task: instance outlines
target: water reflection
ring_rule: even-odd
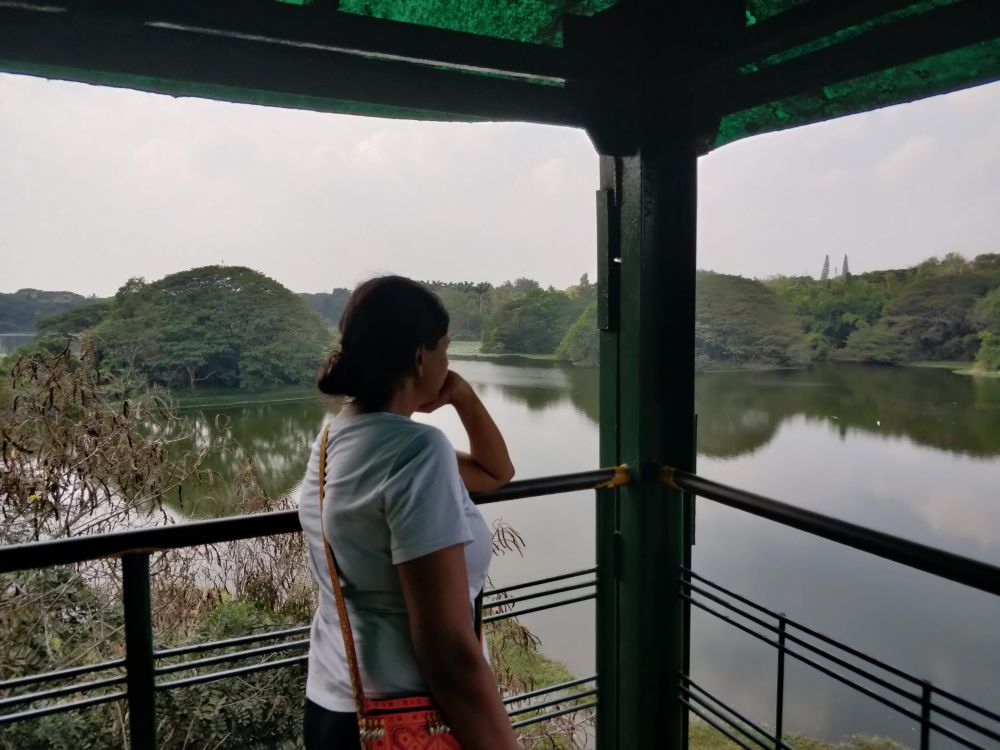
[[[905,437],[918,444],[965,455],[990,456],[1000,453],[1000,380],[959,376],[944,370],[889,368],[841,365],[792,371],[703,374],[697,379],[696,400],[699,417],[699,452],[713,457],[734,457],[759,449],[772,440],[781,423],[799,415],[835,426],[843,439],[851,429],[887,437]]]
[[[708,374],[698,377],[699,471],[709,477],[868,526],[1000,564],[1000,380],[982,380],[934,370],[833,366],[800,371]],[[699,501],[694,561],[697,571],[771,608],[987,706],[1000,706],[1000,601],[705,501]],[[507,437],[520,478],[592,468],[597,456],[598,383],[596,371],[564,367],[550,362],[518,361],[456,361],[454,366],[476,387]],[[210,466],[231,476],[251,453],[257,458],[268,492],[284,492],[299,480],[324,410],[318,400],[188,413],[200,441],[222,429],[242,447],[210,459]],[[503,585],[592,566],[595,536],[593,492],[488,505],[487,518],[503,517],[522,533],[528,543],[525,557],[508,556],[493,565],[494,582]],[[696,679],[760,721],[773,723],[775,653],[728,626],[701,615],[695,617],[691,660]],[[857,732],[891,735],[914,746],[913,726],[876,703],[835,685],[829,678],[789,664],[786,727],[830,739]],[[543,651],[582,675],[594,671],[593,608],[589,603],[529,616],[526,622],[541,637]],[[428,417],[460,445],[465,441],[457,417],[445,410]],[[227,512],[224,487],[194,508],[199,513]]]
[[[313,400],[212,409],[184,410],[170,437],[189,436],[176,442],[174,451],[203,450],[211,446],[224,446],[209,452],[202,463],[201,475],[186,483],[178,494],[164,498],[169,505],[189,516],[227,515],[235,510],[236,481],[252,458],[256,479],[268,497],[277,497],[287,492],[301,480],[309,452],[323,418],[324,406],[318,397]]]
[[[800,420],[833,429],[843,441],[852,432],[886,438],[905,438],[916,444],[971,457],[988,457],[1000,454],[1000,380],[958,376],[947,371],[838,365],[794,371],[715,373],[699,375],[696,384],[699,453],[702,457],[731,459],[757,452],[772,442],[782,426]],[[323,413],[323,404],[318,400],[187,411],[177,433],[187,430],[194,436],[177,449],[201,446],[214,439],[223,438],[231,448],[211,453],[204,466],[224,482],[207,487],[189,487],[187,513],[227,512],[226,492],[232,487],[226,479],[237,475],[252,455],[267,494],[284,493],[298,481]],[[455,364],[486,400],[497,399],[539,415],[569,406],[596,427],[599,419],[598,374],[595,369],[567,367],[550,362],[518,358],[499,358],[491,361],[467,360]]]

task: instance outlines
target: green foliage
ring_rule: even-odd
[[[979,337],[972,321],[972,312],[980,298],[996,285],[996,272],[978,273],[969,270],[968,264],[947,256],[945,261],[936,263],[926,262],[917,267],[915,278],[904,286],[886,306],[884,313],[871,332],[858,331],[850,337],[838,357],[851,360],[900,362],[930,360],[973,360],[979,344]]]
[[[775,366],[799,366],[808,362],[809,356],[805,339],[789,307],[774,291],[758,281],[710,272],[699,272],[696,291],[696,366],[698,370]]]
[[[485,323],[482,338],[482,351],[492,353],[550,354],[554,352],[572,323],[577,320],[590,303],[596,298],[596,290],[585,274],[579,284],[562,291],[553,288],[543,289],[531,279],[518,279],[497,289],[498,296],[508,298],[496,307]]]
[[[39,319],[36,324],[39,335],[48,335],[62,337],[82,333],[96,326],[113,312],[116,302],[115,298],[105,300],[91,301],[69,310]]]
[[[597,367],[599,352],[599,342],[597,324],[597,301],[590,304],[570,327],[557,348],[555,354],[558,359],[582,366]]]
[[[515,353],[540,354],[553,352],[559,343],[562,333],[571,321],[571,300],[567,294],[553,289],[543,290],[536,286],[516,296],[501,306],[490,319],[483,333],[482,351],[496,353]]]
[[[843,347],[851,334],[872,325],[878,320],[888,296],[887,283],[878,273],[863,276],[842,276],[832,280],[818,282],[808,277],[781,277],[767,281],[767,285],[789,304],[799,319],[815,355],[823,359],[832,351]]]
[[[808,277],[770,279],[767,285],[792,306],[816,358],[895,364],[923,361],[972,360],[980,344],[980,331],[1000,332],[1000,254],[986,254],[969,261],[958,253],[950,253],[941,258],[930,258],[910,269],[881,271],[817,281]]]
[[[297,746],[294,741],[301,733],[302,712],[305,696],[306,665],[300,664],[158,693],[159,745],[161,749],[232,747],[265,749]],[[195,642],[218,640],[254,633],[277,630],[302,624],[298,620],[280,615],[253,601],[226,601],[213,608],[197,627]],[[233,668],[258,663],[258,658],[227,663],[224,668]],[[294,652],[276,654],[275,659],[286,658]],[[185,672],[178,672],[176,677],[190,676]],[[240,646],[228,650],[239,651]]]
[[[0,356],[0,415],[8,407],[12,399],[12,384],[11,372],[16,360],[11,356]]]
[[[80,664],[120,658],[123,654],[122,611],[119,604],[64,566],[0,575],[0,590],[6,591],[0,609],[0,669],[5,679],[37,674]],[[19,750],[30,748],[61,750],[111,750],[122,746],[122,714],[118,705],[113,703],[85,710],[55,714],[38,720],[17,722],[0,729],[0,749]],[[73,679],[44,686],[55,687],[74,683]]]
[[[980,334],[981,341],[981,345],[976,357],[975,364],[975,368],[980,371],[989,372],[1000,372],[1000,334],[985,331]]]
[[[428,285],[441,299],[448,311],[451,319],[450,334],[454,340],[475,341],[481,339],[483,324],[490,309],[492,285],[485,283],[475,284],[471,283],[443,284],[439,282],[432,282]]]
[[[139,279],[131,279],[116,295],[109,314],[92,330],[99,343],[103,364],[114,372],[138,374],[151,384],[192,388],[202,384],[253,389],[277,385],[309,382],[330,343],[326,323],[297,296],[265,275],[244,267],[207,266],[168,276],[150,285]]]
[[[325,320],[329,326],[334,327],[339,324],[340,317],[351,293],[351,289],[341,288],[335,288],[329,293],[300,293],[299,295],[308,306]]]
[[[39,319],[66,311],[86,303],[88,299],[75,293],[62,291],[43,291],[35,289],[22,289],[13,293],[0,293],[0,333],[29,332],[34,331],[36,323]]]
[[[977,330],[1000,335],[1000,285],[998,287],[989,292],[976,302],[970,315],[970,323]]]
[[[882,737],[859,735],[851,736],[839,741],[830,742],[795,734],[786,734],[784,738],[788,745],[799,750],[906,750],[905,746],[894,740]],[[699,717],[691,716],[689,726],[689,750],[740,750],[740,745],[735,743]]]

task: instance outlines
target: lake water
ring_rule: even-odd
[[[832,366],[801,371],[714,373],[698,377],[699,474],[908,538],[1000,565],[1000,380],[984,380],[937,370]],[[699,499],[694,566],[698,572],[770,608],[993,709],[1000,707],[1000,600]],[[598,438],[597,372],[544,361],[458,361],[452,365],[475,386],[506,436],[520,479],[596,467]],[[527,543],[524,558],[511,554],[494,563],[494,583],[502,585],[583,568],[594,564],[594,496],[590,492],[510,502],[483,508],[488,519],[503,518],[520,532]],[[284,492],[298,481],[324,411],[318,401],[308,400],[221,410],[193,411],[189,414],[209,432],[219,412],[225,429],[257,460],[269,493]],[[773,724],[775,652],[731,627],[696,612],[693,619],[692,672],[696,680],[753,718]],[[835,740],[852,733],[889,735],[915,747],[916,728],[884,707],[790,661],[787,674],[785,729]],[[526,623],[542,638],[542,650],[580,675],[594,672],[593,602],[527,616]],[[466,442],[459,422],[451,411],[427,416],[461,447]],[[185,512],[196,515],[225,511],[225,487],[219,487],[215,498],[187,505]],[[241,458],[238,453],[212,459],[216,467],[229,474]]]

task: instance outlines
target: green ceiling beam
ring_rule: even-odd
[[[155,27],[110,13],[35,12],[16,7],[0,7],[0,70],[170,94],[323,110],[440,119],[516,120],[553,124],[579,124],[562,88],[391,60],[375,59],[351,53]]]

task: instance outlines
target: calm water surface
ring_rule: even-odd
[[[705,374],[698,379],[699,474],[845,519],[1000,565],[1000,380],[981,380],[944,371],[836,366],[803,371]],[[694,566],[698,572],[800,622],[996,710],[1000,707],[1000,602],[967,589],[699,499]],[[597,372],[545,363],[518,361],[459,361],[453,365],[475,386],[506,435],[520,478],[593,468],[597,461],[598,429]],[[594,494],[579,494],[515,501],[483,508],[488,520],[504,519],[526,539],[525,556],[508,555],[494,563],[493,582],[501,585],[587,567],[594,563]],[[256,458],[268,492],[285,492],[298,481],[324,411],[319,402],[305,401],[190,413],[206,435],[219,428],[228,432]],[[696,611],[693,621],[692,668],[695,679],[752,717],[773,724],[775,651],[730,627]],[[833,739],[855,733],[890,735],[914,747],[918,737],[911,723],[826,677],[788,662],[785,725],[788,730]],[[580,675],[594,672],[593,603],[589,602],[529,616],[526,623],[541,637],[543,651]],[[189,494],[184,510],[192,515],[225,512],[227,487],[219,486],[213,496],[196,503]],[[465,437],[453,412],[427,416],[461,447]],[[230,474],[243,458],[239,452],[213,457],[214,466]]]

